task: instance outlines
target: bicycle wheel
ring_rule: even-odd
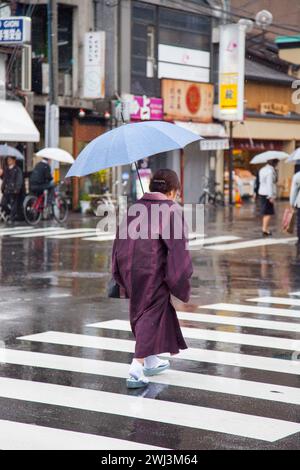
[[[40,221],[42,216],[42,212],[39,210],[37,202],[38,202],[38,198],[36,196],[30,195],[25,198],[23,205],[24,215],[24,216],[26,223],[33,226],[37,225]]]
[[[67,220],[68,216],[68,211],[69,213],[67,201],[63,198],[59,196],[57,196],[55,200],[55,202],[52,207],[52,213],[55,220],[59,223],[63,223]]]

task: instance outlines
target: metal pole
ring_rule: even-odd
[[[232,205],[233,203],[233,151],[234,147],[233,140],[233,123],[231,120],[230,125],[230,140],[229,159],[229,204]]]
[[[58,19],[57,0],[48,0],[48,50],[49,72],[49,98],[50,104],[57,104],[58,100],[58,36]]]

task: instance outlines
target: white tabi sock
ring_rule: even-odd
[[[129,375],[137,380],[139,380],[143,375],[143,366],[140,362],[135,359],[133,359],[132,363],[129,370]]]
[[[148,369],[157,368],[157,367],[166,365],[170,362],[169,361],[160,359],[156,356],[155,355],[151,355],[151,356],[146,357],[144,361],[144,365],[145,369]]]

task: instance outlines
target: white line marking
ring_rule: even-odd
[[[300,299],[283,298],[279,297],[260,297],[256,298],[246,299],[250,302],[265,303],[272,304],[285,305],[300,306]],[[300,314],[300,309],[299,311],[299,316]]]
[[[217,364],[220,364],[276,372],[286,373],[296,375],[300,375],[300,361],[293,361],[281,359],[277,359],[260,356],[225,352],[195,348],[190,348],[181,352],[173,359],[180,359]],[[51,331],[47,332],[20,337],[19,340],[73,346],[77,347],[101,349],[122,352],[133,353],[135,349],[135,342],[132,340],[121,340],[117,339],[61,332]],[[173,356],[168,359],[172,360]]]
[[[92,237],[82,238],[83,240],[88,241],[96,241],[100,242],[109,241],[113,241],[115,239],[115,235],[97,235],[99,236]]]
[[[285,317],[296,318],[300,319],[300,310],[295,310],[276,308],[262,307],[258,306],[246,305],[235,304],[219,303],[220,304],[215,304],[203,306],[198,307],[202,309],[207,309],[216,310],[222,312],[226,311],[231,312],[248,313],[252,314],[267,315],[280,316]]]
[[[30,232],[22,233],[11,235],[11,238],[29,238],[39,236],[39,237],[46,236],[52,234],[57,234],[62,233],[60,234],[66,233],[66,229],[62,228],[48,228],[46,229],[35,229]]]
[[[170,370],[166,373],[155,377],[151,377],[151,382],[168,385],[235,395],[267,400],[272,401],[300,405],[300,389],[296,388],[257,382],[215,376],[174,370]],[[75,357],[33,352],[20,350],[0,349],[0,358],[3,363],[43,368],[112,377],[123,378],[127,378],[129,366],[127,364]]]
[[[193,240],[189,242],[189,246],[194,246],[203,245],[203,246],[216,244],[221,243],[229,242],[238,240],[242,239],[240,237],[232,236],[217,236],[219,237],[204,238],[196,240]]]
[[[47,238],[52,239],[59,239],[57,240],[64,239],[68,239],[81,238],[85,237],[89,235],[92,235],[96,233],[96,230],[92,230],[89,232],[85,232],[85,233],[74,231],[63,234],[53,235],[47,236]]]
[[[282,338],[245,334],[209,330],[194,328],[181,328],[184,337],[191,339],[207,340],[212,341],[225,342],[244,345],[248,345],[272,348],[277,349],[284,349],[294,351],[300,351],[300,340],[293,340]],[[94,324],[86,325],[95,328],[100,328],[124,331],[132,331],[128,321],[118,320],[112,320]]]
[[[23,380],[4,378],[0,378],[0,396],[6,398],[53,405],[110,414],[149,421],[188,427],[194,429],[199,429],[230,434],[269,442],[273,442],[291,435],[300,432],[300,424],[287,421],[204,407],[137,397],[73,387]]]
[[[0,420],[0,448],[4,450],[108,450],[157,450],[162,448],[132,442],[125,440],[117,439],[106,437],[52,428]]]
[[[260,239],[241,242],[229,244],[220,245],[209,247],[206,249],[221,251],[227,251],[241,249],[256,247],[273,245],[282,244],[286,244],[294,242],[298,240],[297,238],[282,238],[280,239]]]
[[[227,325],[232,325],[240,327],[247,327],[261,329],[266,329],[282,331],[295,332],[300,332],[300,323],[283,322],[266,320],[250,319],[252,318],[235,317],[206,314],[200,314],[189,312],[177,312],[177,315],[180,320],[209,323]]]
[[[300,291],[298,292],[293,292],[288,295],[296,296],[300,296]]]

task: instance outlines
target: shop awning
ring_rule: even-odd
[[[206,137],[223,138],[227,138],[225,127],[223,125],[216,123],[199,123],[179,121],[175,121],[175,124],[186,129],[186,130],[190,130],[192,132],[205,138]]]
[[[39,132],[30,116],[23,105],[19,102],[15,101],[0,100],[0,142],[39,142],[40,138]]]

